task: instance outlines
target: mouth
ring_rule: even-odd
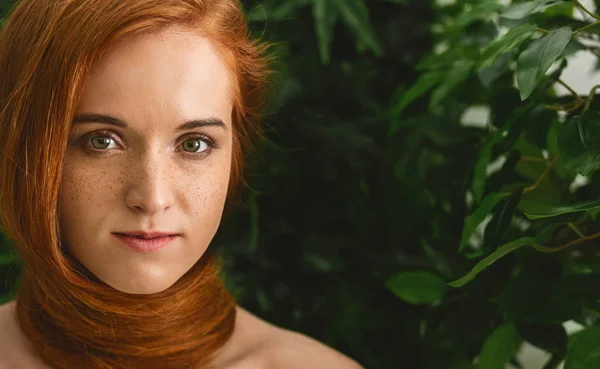
[[[175,234],[156,237],[145,238],[145,237],[127,234],[117,233],[113,233],[121,242],[137,251],[142,252],[148,252],[157,251],[168,245],[179,236]]]
[[[139,239],[157,239],[161,238],[179,236],[179,234],[177,234],[169,232],[151,232],[137,231],[133,231],[135,232],[113,233],[116,235],[120,235],[134,238]]]
[[[162,238],[174,236],[176,235],[159,236],[155,237],[144,237],[130,234],[126,234],[118,233],[117,234],[134,238],[138,239],[142,239],[149,240]]]

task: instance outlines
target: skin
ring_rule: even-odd
[[[61,242],[85,267],[110,286],[125,293],[150,294],[160,292],[170,287],[192,267],[204,253],[218,228],[225,204],[232,159],[232,97],[229,71],[207,38],[174,27],[165,32],[126,39],[118,43],[93,67],[75,116],[101,114],[118,118],[127,124],[127,128],[117,127],[90,119],[74,124],[65,158],[60,205]],[[174,242],[157,252],[140,253],[122,243],[112,233],[136,230],[166,231],[181,234]],[[183,123],[197,119],[216,119],[222,121],[225,127],[209,126],[177,132],[176,128]]]
[[[94,67],[75,115],[100,114],[113,116],[127,123],[127,129],[91,120],[74,125],[65,157],[60,203],[60,222],[61,242],[85,267],[110,286],[126,293],[149,294],[160,292],[170,287],[193,266],[204,253],[218,228],[225,203],[232,159],[232,99],[230,73],[207,38],[172,26],[156,34],[148,34],[119,41]],[[274,326],[238,306],[234,334],[215,358],[214,369],[363,369],[355,361],[307,336]],[[25,368],[46,369],[23,334],[17,321],[14,301],[0,306],[0,369]],[[140,253],[123,244],[110,233],[141,229],[175,232],[181,235],[176,241],[156,253]],[[208,119],[223,121],[224,127],[213,125],[176,132],[176,128],[185,121]],[[206,138],[193,138],[192,134]]]

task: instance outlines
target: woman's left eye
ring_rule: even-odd
[[[212,146],[211,142],[205,138],[201,137],[194,137],[186,139],[182,144],[182,148],[183,147],[185,151],[192,153],[204,153],[209,150]]]

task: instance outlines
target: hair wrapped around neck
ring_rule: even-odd
[[[218,351],[233,333],[235,318],[235,303],[219,279],[216,258],[211,254],[206,254],[174,285],[161,293],[150,295],[138,295],[119,292],[98,280],[92,274],[86,275],[83,267],[76,266],[83,275],[76,286],[64,276],[26,272],[17,296],[17,310],[20,324],[26,336],[41,353],[41,358],[53,367],[62,368],[124,369],[128,368],[161,369],[166,368],[191,369],[206,368]],[[70,288],[60,287],[69,284]]]

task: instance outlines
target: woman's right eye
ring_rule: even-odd
[[[119,147],[116,143],[116,139],[110,133],[106,132],[93,132],[82,137],[82,144],[83,148],[89,151],[96,152],[102,151],[106,151]],[[111,148],[111,141],[113,145]]]
[[[104,149],[109,148],[105,145],[109,145],[111,140],[113,140],[109,137],[105,136],[93,136],[91,141],[94,148],[100,149]]]

